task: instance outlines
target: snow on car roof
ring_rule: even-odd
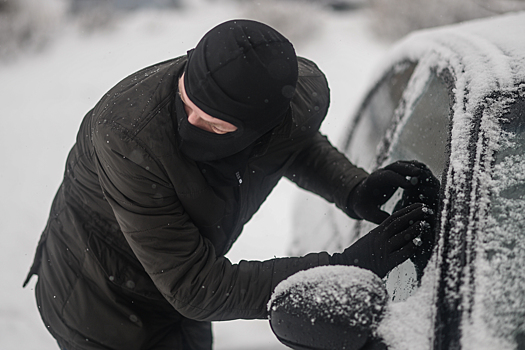
[[[454,69],[455,76],[465,81],[457,81],[470,90],[470,99],[474,96],[484,96],[491,91],[500,88],[505,89],[525,80],[525,36],[521,35],[525,30],[525,12],[520,12],[499,16],[494,18],[477,20],[438,28],[419,31],[409,35],[392,49],[385,64],[385,68],[389,67],[396,62],[407,60],[415,61],[427,56],[435,57],[433,61],[429,61],[437,67]]]
[[[481,19],[458,24],[414,32],[394,46],[383,63],[383,69],[378,70],[379,74],[373,85],[392,67],[407,61],[418,62],[418,70],[436,69],[439,74],[444,69],[450,70],[455,79],[454,86],[455,103],[454,108],[454,123],[452,132],[451,161],[458,171],[468,164],[465,158],[465,153],[458,144],[465,144],[469,129],[479,107],[487,96],[496,91],[516,90],[516,84],[525,82],[525,36],[519,34],[525,32],[525,12],[518,12],[487,19]],[[421,87],[413,86],[412,90],[417,91]],[[521,88],[525,88],[524,83]]]

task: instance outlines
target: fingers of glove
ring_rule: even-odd
[[[368,208],[363,212],[359,215],[365,220],[372,222],[376,224],[380,224],[386,220],[390,216],[387,212],[383,211],[377,207],[375,206],[371,206]]]
[[[384,169],[393,171],[401,175],[406,176],[418,176],[422,174],[424,170],[428,169],[425,164],[415,161],[398,161],[393,163],[392,163],[383,168]]]
[[[439,187],[440,185],[440,183],[436,176],[432,173],[430,169],[426,169],[428,170],[424,171],[423,176],[424,176],[426,181],[422,184],[426,184],[432,187]]]
[[[386,227],[395,221],[406,216],[407,215],[413,212],[419,213],[420,211],[423,212],[428,211],[428,209],[423,210],[424,206],[424,204],[420,203],[414,203],[399,210],[395,212],[386,220],[381,225]]]
[[[381,225],[383,229],[381,234],[384,239],[388,239],[396,235],[400,232],[405,230],[412,226],[417,222],[422,221],[431,222],[433,217],[433,212],[426,206],[420,203],[416,203],[405,208],[395,213]],[[407,209],[412,209],[408,211]]]
[[[386,249],[387,253],[392,253],[399,250],[409,243],[413,241],[416,237],[421,236],[423,232],[426,224],[427,225],[429,224],[424,221],[417,221],[411,226],[405,230],[399,232],[393,236],[388,239]]]
[[[411,241],[405,245],[398,250],[389,254],[387,259],[390,270],[395,267],[407,260],[407,259],[415,254],[417,250],[417,246]]]
[[[413,165],[421,169],[421,170],[431,172],[427,165],[423,163],[416,160],[412,160],[408,161],[403,161],[405,162]]]
[[[419,188],[411,190],[405,190],[402,197],[403,201],[403,205],[406,205],[416,203],[422,203],[427,205],[432,208],[436,207],[438,202],[439,196],[438,188],[419,187]]]
[[[413,167],[418,168],[423,172],[433,173],[431,171],[426,164],[423,163],[416,160],[412,160],[406,161],[407,160],[401,160],[391,164],[400,164],[407,167]]]
[[[419,163],[421,167],[420,167],[422,171],[420,175],[417,175],[417,176],[419,180],[418,182],[419,186],[438,188],[440,187],[440,183],[439,181],[428,167],[422,163]]]
[[[391,170],[396,172],[406,177],[408,177],[407,181],[414,185],[435,187],[439,188],[440,184],[438,179],[434,176],[431,170],[423,163],[416,161],[398,161],[387,166],[383,169]]]
[[[422,232],[420,238],[421,239],[419,244],[418,245],[418,250],[421,251],[430,251],[433,249],[435,242],[436,236],[436,232],[433,228],[431,223],[424,221],[422,225]]]
[[[367,179],[367,185],[370,186],[379,187],[392,188],[392,194],[397,187],[408,188],[413,186],[409,178],[405,175],[397,172],[393,170],[384,168],[376,171],[369,175]]]
[[[411,189],[404,190],[406,194],[412,196],[417,196],[422,195],[426,197],[430,197],[432,196],[434,197],[438,195],[440,186],[439,185],[428,185],[430,186],[425,185],[421,185],[415,186]]]

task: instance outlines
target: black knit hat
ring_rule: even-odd
[[[188,61],[185,69],[184,82],[186,93],[192,102],[207,114],[231,123],[239,128],[243,145],[253,141],[270,130],[281,122],[289,108],[291,99],[295,91],[298,75],[297,58],[292,44],[282,35],[271,27],[259,22],[248,20],[233,20],[221,24],[210,30],[199,42],[195,49],[188,52]]]

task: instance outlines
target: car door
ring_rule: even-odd
[[[472,129],[477,131],[476,146],[472,143],[473,165],[472,178],[464,183],[471,184],[470,203],[463,210],[464,222],[450,225],[443,243],[455,249],[443,250],[441,281],[438,290],[439,305],[436,320],[435,349],[514,349],[525,350],[525,246],[523,238],[525,227],[524,221],[525,193],[525,83],[518,84],[514,89],[493,92],[485,98],[479,109]],[[450,209],[450,217],[459,216],[456,212],[460,206]]]

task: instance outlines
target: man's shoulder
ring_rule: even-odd
[[[320,126],[326,115],[330,102],[330,92],[327,80],[324,74],[314,62],[305,58],[299,56],[298,60],[299,68],[299,77],[294,97],[291,102],[293,123],[292,134],[299,135],[309,135],[318,131]]]
[[[317,64],[310,60],[304,57],[298,57],[298,63],[299,79],[302,77],[321,77],[325,78],[324,74],[317,65]]]
[[[176,58],[149,66],[129,75],[118,83],[112,88],[102,97],[93,110],[90,116],[94,125],[103,124],[111,125],[120,129],[126,129],[129,133],[133,134],[141,130],[153,114],[158,112],[168,101],[174,97],[174,85],[177,75],[184,65],[186,61],[186,56]]]
[[[144,68],[128,76],[110,89],[87,116],[91,130],[91,141],[97,152],[112,151],[130,159],[138,155],[145,159],[159,156],[172,146],[174,125],[171,114],[171,108],[175,95],[173,85],[186,60],[184,56]]]

